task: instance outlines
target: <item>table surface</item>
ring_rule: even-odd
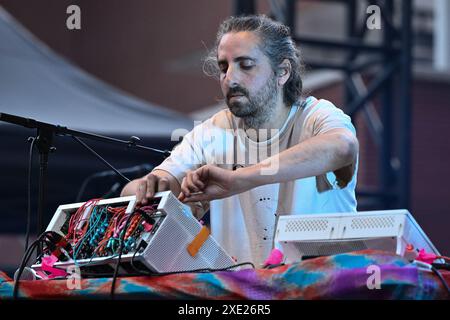
[[[269,269],[248,269],[236,271],[224,271],[209,273],[185,273],[162,276],[143,276],[118,278],[115,291],[115,298],[164,299],[240,299],[273,300],[298,299],[419,299],[450,299],[443,284],[435,274],[419,269],[404,259],[391,253],[371,250],[360,251],[313,259]],[[111,278],[81,279],[79,289],[74,284],[74,280],[41,280],[20,282],[19,297],[29,299],[106,299],[110,298]],[[0,272],[0,299],[12,299],[14,281],[5,274]],[[446,280],[450,285],[450,272],[442,272]],[[380,281],[377,287],[377,276]]]

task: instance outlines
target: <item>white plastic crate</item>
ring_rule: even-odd
[[[190,207],[182,203],[170,191],[158,192],[152,200],[157,207],[155,222],[150,232],[143,232],[138,241],[144,241],[142,251],[135,254],[134,260],[137,265],[143,265],[150,271],[161,273],[166,272],[188,271],[207,268],[212,269],[218,269],[227,268],[234,265],[234,261],[210,234],[195,256],[191,256],[187,250],[187,246],[191,243],[203,227],[192,214]],[[82,274],[85,270],[90,273],[107,273],[113,271],[118,258],[116,255],[89,259],[81,259],[76,261],[76,265],[80,267]],[[59,206],[45,231],[55,231],[65,236],[64,227],[71,215],[77,211],[84,203],[73,203]],[[104,200],[100,200],[96,205],[100,206],[111,205],[109,206],[127,207],[126,213],[134,212],[136,200],[134,196],[129,196]],[[126,274],[134,271],[130,264],[134,251],[122,255],[119,274]],[[75,265],[74,260],[55,262],[54,268],[67,268]],[[36,271],[41,271],[41,264],[35,264],[30,267]]]
[[[439,255],[438,251],[411,215],[407,210],[386,210],[384,211],[370,211],[354,213],[340,213],[305,215],[286,215],[280,216],[276,227],[275,242],[279,243],[283,250],[287,263],[293,262],[309,257],[329,255],[367,249],[376,249],[393,252],[404,257],[408,244],[417,249],[421,249]]]

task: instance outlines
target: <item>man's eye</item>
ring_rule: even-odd
[[[249,70],[254,67],[254,65],[249,63],[245,64],[247,63],[243,63],[242,65],[241,63],[241,68],[245,70]]]

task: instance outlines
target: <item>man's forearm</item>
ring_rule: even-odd
[[[327,133],[310,138],[301,143],[281,152],[277,155],[271,157],[253,166],[240,169],[236,172],[239,178],[247,185],[249,189],[266,184],[277,183],[319,175],[342,168],[351,164],[356,158],[358,151],[358,143],[353,134],[345,129],[336,129]]]

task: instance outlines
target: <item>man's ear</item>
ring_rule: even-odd
[[[288,59],[284,59],[283,61],[278,67],[277,71],[278,85],[282,86],[286,83],[289,78],[291,74],[291,64],[289,60]]]

